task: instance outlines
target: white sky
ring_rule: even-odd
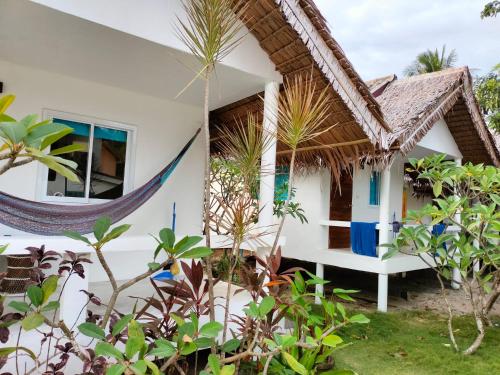
[[[495,64],[500,63],[500,16],[481,20],[480,13],[487,0],[314,0],[327,19],[333,35],[340,44],[357,71],[365,80],[394,73],[401,77],[405,67],[411,63],[417,54],[429,48],[434,49],[446,44],[448,50],[455,49],[458,55],[456,66],[468,65],[473,74],[482,74],[490,70]]]

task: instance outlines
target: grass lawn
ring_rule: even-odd
[[[379,313],[364,313],[371,319],[371,323],[367,325],[355,325],[342,330],[341,335],[345,341],[354,344],[337,351],[335,357],[337,368],[352,369],[360,375],[394,374],[403,375],[417,375],[466,374],[470,375],[491,374],[500,374],[500,329],[498,325],[500,319],[494,319],[498,326],[488,330],[485,340],[479,350],[473,356],[465,356],[455,353],[449,345],[447,332],[446,317],[425,311],[407,311],[383,314]],[[470,317],[462,316],[454,319],[455,333],[459,346],[464,349],[473,339],[475,334],[474,323]]]

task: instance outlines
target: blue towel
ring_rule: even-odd
[[[152,279],[158,281],[166,280],[170,280],[174,278],[171,272],[169,271],[163,271],[153,276]]]
[[[376,248],[377,243],[376,236],[376,223],[356,222],[351,222],[350,234],[351,246],[354,253],[367,256],[377,257]]]
[[[444,233],[446,228],[446,225],[442,223],[438,223],[438,224],[433,225],[432,232],[432,236],[437,237]],[[446,251],[447,248],[446,243],[445,244],[444,242],[443,247]]]

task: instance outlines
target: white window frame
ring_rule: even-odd
[[[48,109],[42,110],[42,117],[44,120],[56,118],[87,124],[91,126],[89,137],[89,147],[87,167],[87,176],[90,176],[92,150],[93,148],[93,137],[94,127],[98,126],[127,132],[127,143],[125,159],[124,179],[123,188],[123,195],[133,190],[133,181],[135,161],[136,134],[137,130],[137,126],[119,122],[102,119],[94,117]],[[93,204],[107,202],[111,200],[85,197],[65,197],[51,196],[47,195],[48,181],[48,167],[38,162],[37,193],[37,197],[38,201],[51,202],[65,204]],[[90,179],[86,178],[85,193],[89,192],[90,184]]]

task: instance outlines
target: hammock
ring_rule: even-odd
[[[37,202],[21,199],[0,191],[0,223],[22,231],[40,235],[61,235],[64,231],[69,230],[84,234],[92,232],[94,224],[100,217],[107,216],[111,218],[112,223],[116,223],[136,210],[153,196],[168,178],[196,138],[200,131],[198,130],[176,157],[162,170],[143,186],[115,200],[101,204],[91,205],[59,205]]]

